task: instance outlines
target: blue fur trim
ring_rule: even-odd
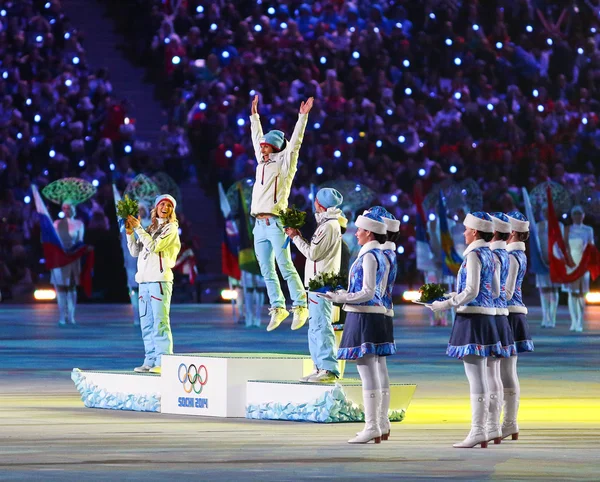
[[[337,359],[348,360],[354,360],[362,357],[368,354],[373,354],[381,356],[388,356],[396,353],[396,344],[387,342],[379,344],[369,343],[363,343],[361,346],[349,348],[338,348]]]
[[[516,344],[511,344],[513,345],[505,346],[501,346],[500,352],[494,353],[494,357],[501,358],[508,358],[517,354],[517,351]]]
[[[502,351],[502,347],[500,341],[493,345],[482,345],[472,344],[461,346],[455,346],[448,344],[446,354],[450,357],[461,359],[468,355],[475,355],[485,357],[491,356]]]
[[[518,353],[529,352],[533,352],[534,350],[534,345],[532,340],[524,340],[522,341],[517,341],[515,342],[516,348],[516,352]]]

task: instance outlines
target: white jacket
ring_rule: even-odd
[[[341,262],[341,253],[342,249],[341,240],[341,229],[338,219],[341,215],[341,211],[336,208],[330,208],[325,212],[315,214],[318,225],[316,230],[309,242],[300,236],[296,236],[293,241],[297,248],[306,258],[304,283],[307,288],[310,281],[316,274],[324,273],[339,273]]]
[[[251,215],[255,216],[259,214],[277,214],[288,207],[288,199],[290,194],[292,182],[297,170],[298,157],[308,119],[308,114],[300,114],[291,138],[286,147],[280,152],[272,153],[266,163],[262,157],[260,143],[264,136],[259,115],[255,114],[250,116],[252,141],[258,163],[256,171],[256,179],[253,188],[251,210]]]
[[[151,235],[141,227],[136,228],[134,232],[138,237],[137,241],[134,234],[127,235],[127,243],[130,254],[134,257],[138,258],[135,280],[139,283],[158,282],[173,282],[173,274],[171,268],[175,265],[181,246],[177,223],[166,223],[159,221],[160,227]]]

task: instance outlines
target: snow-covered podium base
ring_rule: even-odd
[[[246,391],[247,381],[256,379],[267,380],[277,380],[298,379],[312,370],[312,360],[307,356],[261,353],[199,353],[163,356],[162,361],[161,390],[162,397],[161,406],[161,413],[244,418],[246,414]]]
[[[86,371],[74,368],[71,374],[72,379],[81,396],[84,405],[89,408],[97,408],[132,411],[160,412],[161,403],[160,386],[161,375],[151,374],[141,374],[133,372],[99,371]]]
[[[251,419],[301,421],[306,421],[323,423],[364,421],[364,415],[362,407],[362,392],[360,380],[344,379],[331,383],[302,383],[295,381],[281,381],[249,380],[247,386],[246,417]],[[390,387],[391,394],[389,417],[391,421],[402,421],[416,388],[415,384],[400,384],[392,383]]]

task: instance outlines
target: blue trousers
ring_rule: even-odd
[[[286,306],[284,295],[281,289],[275,266],[276,261],[283,278],[287,283],[294,307],[299,306],[306,306],[306,296],[302,282],[292,262],[289,245],[283,250],[286,236],[279,218],[272,217],[267,219],[257,219],[253,230],[255,251],[258,263],[267,288],[267,292],[271,308],[282,308]]]
[[[340,375],[338,363],[335,350],[335,336],[332,324],[332,309],[333,305],[330,302],[311,293],[309,296],[309,322],[308,337],[309,351],[314,364],[317,368],[327,370],[334,373],[338,376]]]
[[[153,282],[139,284],[139,302],[140,324],[145,352],[144,365],[152,366],[161,366],[161,356],[164,354],[173,354],[173,343],[169,316],[172,291],[172,282]]]

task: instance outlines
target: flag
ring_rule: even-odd
[[[231,208],[221,182],[218,186],[219,192],[219,201],[221,210],[225,221],[223,241],[221,245],[222,263],[222,273],[228,276],[240,280],[241,274],[238,258],[239,244],[239,236],[238,229],[234,220],[229,219],[231,212]]]
[[[566,259],[567,261],[567,249],[566,244],[561,232],[558,220],[555,213],[551,195],[550,185],[547,189],[548,209],[548,227],[550,276],[552,281],[556,283],[569,283],[577,280],[583,276],[588,270],[594,281],[600,274],[600,252],[593,244],[589,244],[585,247],[581,261],[571,272],[567,272]],[[562,255],[561,259],[556,256],[553,249],[549,249],[555,245],[557,245]]]
[[[40,225],[42,247],[44,255],[46,268],[51,269],[60,268],[80,259],[83,259],[83,264],[80,282],[85,292],[86,296],[90,297],[92,293],[92,277],[94,262],[94,254],[93,249],[87,246],[82,243],[78,243],[66,252],[49,214],[36,186],[31,186],[37,213],[39,217]]]
[[[438,219],[440,230],[440,238],[443,276],[456,276],[463,261],[462,257],[456,252],[453,239],[449,230],[446,210],[443,198],[442,192],[440,189],[438,204]]]
[[[426,227],[426,219],[422,204],[423,200],[422,193],[415,187],[414,194],[414,200],[417,212],[416,219],[416,251],[417,269],[421,271],[432,271],[436,269],[433,255]]]
[[[259,266],[257,261],[253,244],[253,238],[250,227],[249,218],[248,207],[243,196],[241,185],[238,188],[238,195],[239,207],[238,212],[240,217],[239,222],[239,253],[238,257],[240,269],[247,272],[260,275],[261,274]]]
[[[191,285],[194,285],[197,274],[198,274],[197,263],[194,251],[190,246],[184,245],[180,251],[175,264],[172,270],[179,272],[180,274],[187,275]]]
[[[530,221],[530,245],[529,249],[530,269],[534,274],[541,275],[545,275],[549,274],[549,268],[542,256],[540,241],[538,230],[529,196],[526,188],[522,187],[522,191],[526,214],[527,217]]]

